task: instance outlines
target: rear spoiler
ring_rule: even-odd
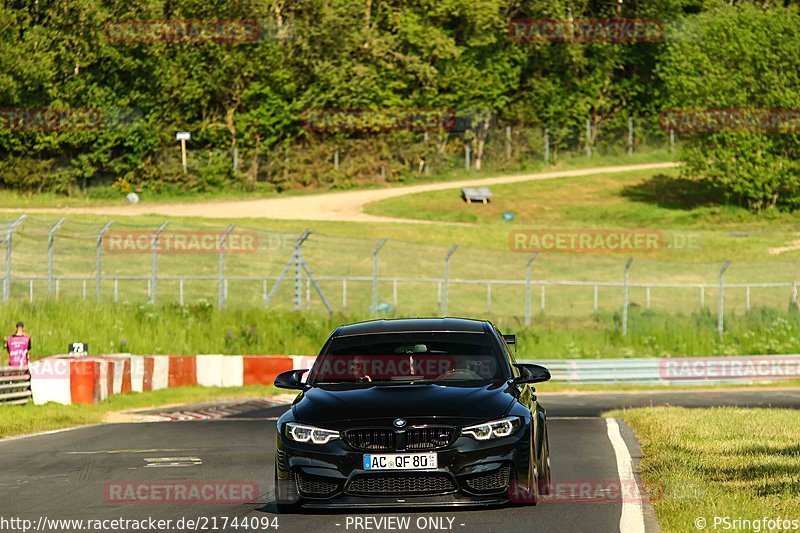
[[[503,334],[502,336],[507,345],[516,345],[517,341],[516,338],[516,334]]]

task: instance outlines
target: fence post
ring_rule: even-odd
[[[218,284],[218,309],[223,309],[225,305],[226,296],[224,272],[225,268],[225,260],[226,240],[231,231],[235,228],[235,224],[230,224],[221,235],[220,242]]]
[[[750,309],[750,287],[749,284],[746,288],[746,313],[748,313],[749,315]]]
[[[6,233],[6,269],[3,287],[3,302],[8,301],[10,294],[11,275],[12,267],[12,253],[13,249],[12,240],[13,233],[20,224],[25,220],[27,216],[23,214],[10,224]]]
[[[719,272],[718,305],[718,309],[717,330],[719,335],[722,335],[724,331],[724,292],[723,277],[725,272],[731,263],[731,261],[726,261],[723,265]]]
[[[632,155],[633,153],[634,138],[633,117],[628,117],[628,155]]]
[[[585,149],[587,158],[592,158],[591,133],[591,126],[590,119],[586,119],[585,123],[586,133],[586,144]]]
[[[54,236],[58,229],[66,222],[66,218],[62,218],[52,225],[48,231],[48,298],[52,295],[54,272]]]
[[[102,247],[104,235],[114,222],[110,221],[103,226],[98,233],[96,245],[96,295],[99,302],[101,298],[102,264]]]
[[[302,285],[302,263],[301,248],[303,244],[311,234],[311,230],[304,230],[304,231],[295,243],[293,254],[294,268],[294,297],[293,302],[294,306],[294,310],[299,311],[302,309],[302,294],[303,290]],[[272,286],[274,291],[276,286]]]
[[[532,264],[538,255],[538,252],[532,252],[527,261],[526,266],[525,300],[525,325],[530,327],[531,321],[531,288],[532,268]]]
[[[627,335],[627,327],[628,305],[628,288],[629,270],[631,265],[633,261],[633,257],[630,257],[626,263],[624,271],[623,292],[622,324],[622,335],[625,336]]]
[[[469,171],[471,168],[471,147],[469,143],[470,142],[465,142],[464,146],[465,152],[465,170]]]
[[[150,303],[155,304],[157,300],[157,287],[158,265],[158,239],[160,234],[167,226],[169,222],[165,222],[153,233],[152,244],[153,250],[152,265],[151,278],[149,286]]]
[[[442,317],[447,316],[448,304],[449,282],[449,271],[450,259],[457,249],[458,245],[454,243],[448,251],[445,258],[444,280],[444,284],[442,302]]]
[[[373,318],[377,316],[378,297],[378,274],[379,270],[378,257],[379,252],[387,241],[387,238],[382,238],[377,244],[373,252],[373,262],[372,285],[372,316]]]
[[[674,151],[675,137],[674,131],[671,127],[669,130],[669,145],[670,147],[669,150],[671,154]]]
[[[492,312],[492,286],[491,281],[488,281],[486,286],[487,290],[487,312],[490,316]]]
[[[507,160],[510,160],[512,155],[512,131],[510,126],[506,126],[506,156]]]
[[[544,128],[544,161],[546,165],[549,164],[550,154],[549,132],[549,128]]]

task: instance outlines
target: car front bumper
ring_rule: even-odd
[[[363,455],[371,453],[414,453],[414,451],[380,452],[366,452],[354,450],[338,439],[321,446],[294,442],[278,435],[276,447],[276,480],[283,489],[277,492],[280,503],[297,503],[307,507],[367,507],[499,505],[509,501],[509,488],[519,483],[528,486],[532,451],[529,428],[524,426],[514,436],[488,441],[478,441],[463,435],[445,448],[432,451],[437,453],[438,468],[429,470],[390,470],[376,471],[363,469]]]

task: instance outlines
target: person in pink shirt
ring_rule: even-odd
[[[16,330],[13,335],[5,339],[5,347],[9,355],[9,362],[10,366],[27,366],[29,362],[29,352],[31,349],[31,339],[26,333],[22,322],[16,323]]]

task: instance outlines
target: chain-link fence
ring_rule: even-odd
[[[189,225],[172,221],[161,224],[137,225],[126,222],[95,223],[25,216],[1,222],[0,233],[5,251],[3,300],[86,299],[119,302],[175,302],[188,305],[202,300],[221,306],[259,306],[320,312],[347,312],[385,316],[459,315],[514,319],[528,324],[542,314],[555,317],[582,317],[625,310],[632,306],[686,314],[705,308],[715,313],[745,313],[755,306],[786,309],[797,304],[796,264],[785,261],[721,263],[674,261],[638,256],[630,264],[624,254],[602,255],[543,253],[536,255],[505,250],[440,245],[267,230],[240,226]]]

